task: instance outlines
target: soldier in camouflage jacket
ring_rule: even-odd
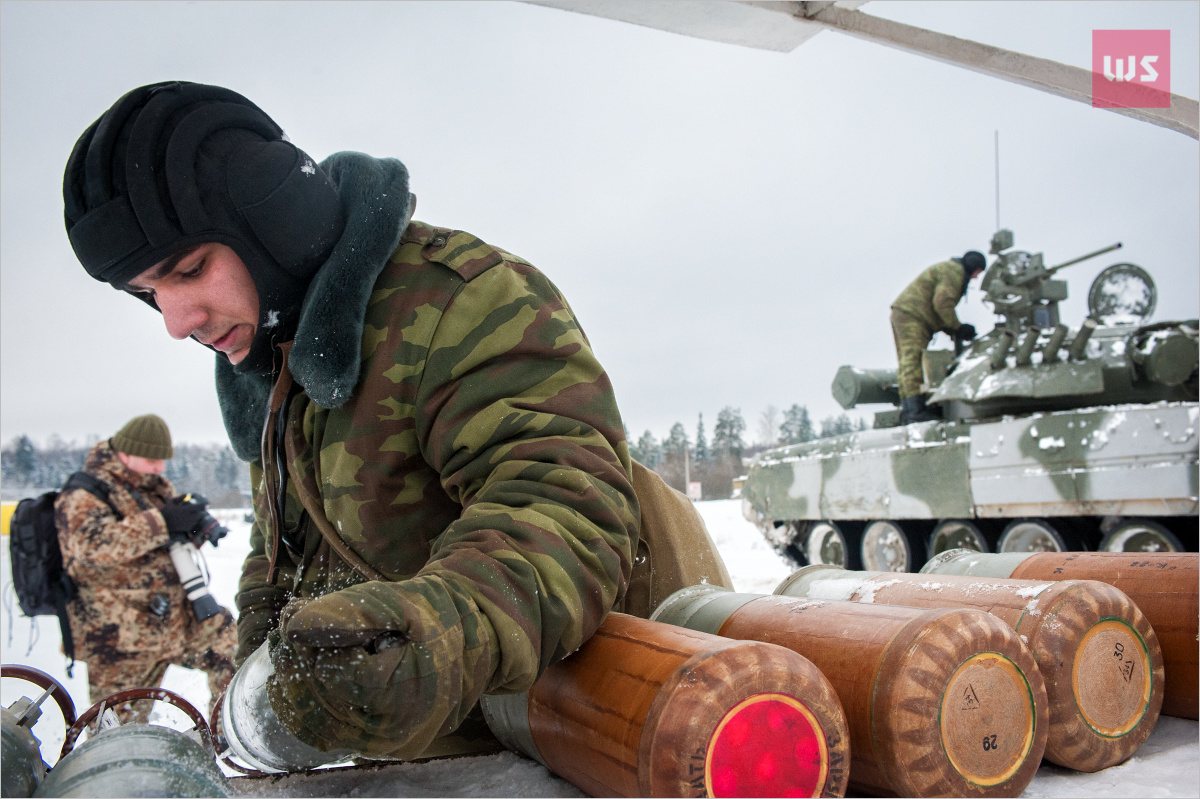
[[[891,320],[898,360],[897,378],[902,402],[901,423],[933,419],[937,416],[926,409],[921,389],[922,379],[922,356],[936,332],[941,331],[962,340],[974,338],[974,326],[961,324],[954,309],[965,294],[970,280],[983,271],[986,261],[980,252],[969,251],[961,258],[955,257],[927,268],[907,286],[891,305]]]
[[[78,658],[87,662],[90,699],[94,703],[120,690],[159,686],[170,663],[207,672],[211,697],[215,700],[234,674],[233,659],[237,643],[234,618],[228,609],[197,623],[166,547],[171,537],[162,510],[176,494],[170,481],[156,473],[137,470],[139,455],[127,466],[129,452],[115,450],[108,440],[90,450],[83,470],[108,490],[108,502],[83,488],[63,492],[54,504],[64,567],[78,589],[67,610]],[[150,701],[115,708],[123,721],[147,719]],[[163,464],[164,458],[151,458],[150,463]]]
[[[580,647],[626,590],[638,537],[639,512],[622,424],[609,381],[563,296],[534,266],[469,234],[410,221],[414,203],[401,162],[342,152],[317,165],[270,130],[274,123],[242,97],[215,87],[173,84],[132,91],[80,139],[67,170],[65,193],[71,242],[89,272],[158,306],[173,336],[191,335],[217,349],[217,392],[233,447],[250,465],[257,517],[238,595],[240,659],[267,641],[276,671],[267,688],[273,708],[298,737],[322,749],[348,748],[369,756],[413,758],[460,725],[484,693],[526,691],[547,666]],[[213,130],[226,112],[237,132],[201,141],[192,169],[173,177],[170,159],[161,166],[172,195],[130,183],[130,204],[138,209],[175,202],[194,181],[207,218],[176,202],[177,238],[149,235],[141,212],[130,222],[121,185],[108,186],[109,206],[84,192],[94,154],[101,163],[126,146],[151,163],[196,129]],[[239,309],[223,288],[252,282],[258,306]],[[163,128],[141,143],[136,117],[142,108]],[[112,217],[127,225],[117,247]]]

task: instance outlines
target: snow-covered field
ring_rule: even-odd
[[[235,782],[235,787],[249,794],[304,796],[327,795],[360,796],[583,796],[578,790],[533,762],[507,752],[499,755],[415,764],[389,769],[386,779],[357,774],[352,784],[338,785],[329,779],[318,790],[296,778],[272,784]],[[1200,796],[1200,728],[1196,722],[1163,716],[1147,743],[1128,762],[1095,774],[1083,774],[1044,763],[1024,793],[1025,797],[1190,797]],[[736,591],[770,594],[791,568],[772,551],[754,527],[742,518],[738,499],[697,503],[733,579]],[[89,706],[85,664],[76,664],[73,678],[67,680],[56,619],[41,616],[34,624],[14,610],[15,598],[10,587],[7,539],[2,556],[3,604],[3,662],[31,665],[52,675],[67,687],[80,713]],[[249,525],[240,510],[215,512],[231,532],[216,550],[204,548],[211,576],[210,591],[231,610],[241,562],[248,550]],[[210,700],[203,674],[171,666],[163,686],[178,693],[204,712]],[[63,739],[63,723],[51,702],[36,729],[46,761],[54,763]],[[23,695],[35,696],[36,688],[20,680],[5,679],[1,698],[5,707]],[[177,728],[191,726],[178,711],[160,704],[153,721]]]

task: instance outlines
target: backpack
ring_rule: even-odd
[[[60,491],[49,491],[35,498],[21,500],[13,513],[10,523],[10,559],[14,588],[22,613],[28,617],[47,615],[58,616],[64,652],[71,660],[66,673],[70,676],[74,660],[74,644],[66,609],[67,603],[76,595],[75,585],[64,569],[55,520],[54,503],[61,493],[82,488],[111,506],[107,488],[97,479],[83,472],[76,472],[70,476]]]

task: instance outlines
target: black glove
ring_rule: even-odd
[[[160,510],[166,524],[171,543],[187,543],[192,541],[192,532],[199,524],[204,516],[208,515],[204,505],[196,502],[190,497],[176,496],[168,500]]]
[[[956,339],[964,342],[973,340],[976,336],[976,329],[971,323],[964,323],[960,325],[955,334]]]
[[[164,506],[161,511],[168,528],[168,533],[172,542],[184,543],[189,542],[198,547],[207,541],[215,547],[220,538],[228,534],[228,530],[219,523],[207,510],[207,501],[202,495],[173,496]]]

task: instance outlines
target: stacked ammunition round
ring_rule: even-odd
[[[930,610],[733,593],[711,586],[697,586],[676,592],[657,609],[654,619],[722,636],[778,644],[799,653],[819,667],[838,693],[850,728],[851,784],[868,795],[886,792],[906,796],[1018,796],[1035,775],[1046,744],[1047,702],[1044,684],[1031,655],[1010,627],[985,612],[967,609]]]
[[[973,608],[991,613],[1010,626],[1032,652],[1043,677],[1049,702],[1049,726],[1045,757],[1061,766],[1092,773],[1125,760],[1148,738],[1160,713],[1163,685],[1163,662],[1158,640],[1149,622],[1130,598],[1111,585],[1087,579],[1058,582],[884,572],[851,572],[828,566],[808,566],[794,573],[776,588],[776,594],[924,608]]]
[[[1200,555],[1193,553],[1121,553],[1061,552],[984,554],[959,549],[940,554],[925,565],[923,573],[950,574],[1034,580],[1086,579],[1108,583],[1128,595],[1148,619],[1159,641],[1165,668],[1162,714],[1197,719],[1200,709],[1197,636],[1200,631],[1200,592],[1198,586]]]
[[[481,704],[490,727],[505,745],[532,758],[594,796],[845,796],[850,745],[844,713],[829,682],[812,663],[784,648],[751,641],[734,641],[613,612],[579,650],[546,670],[528,693],[485,696]]]

